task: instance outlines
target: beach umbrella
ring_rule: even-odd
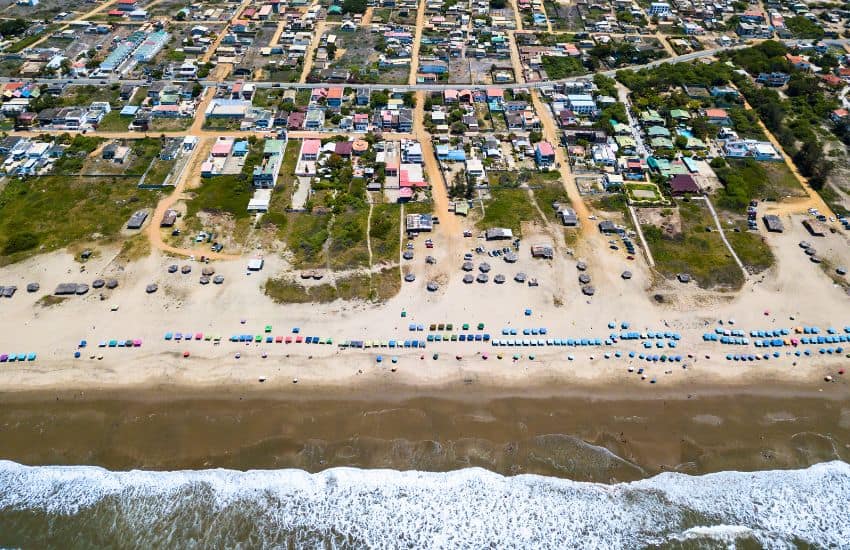
[[[109,289],[113,289],[117,287],[119,282],[115,279],[108,279],[105,286]]]
[[[398,362],[398,358],[396,356],[392,356],[394,357],[391,357],[391,362],[395,364],[396,363]]]
[[[235,355],[235,359],[240,359],[241,357],[241,353],[237,352]]]

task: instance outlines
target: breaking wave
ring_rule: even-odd
[[[703,548],[752,547],[781,548],[805,546],[850,548],[850,465],[841,461],[820,464],[802,470],[718,473],[701,476],[667,473],[636,482],[607,485],[531,475],[506,477],[478,468],[443,473],[337,468],[313,474],[298,470],[212,470],[161,472],[145,471],[113,472],[97,467],[31,467],[0,460],[0,547],[74,548],[116,546],[127,548],[315,547],[336,548]]]

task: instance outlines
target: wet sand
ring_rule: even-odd
[[[0,393],[0,457],[31,465],[64,464],[96,465],[115,470],[140,469],[166,470],[211,468],[254,469],[300,468],[312,472],[339,466],[441,471],[477,466],[505,474],[532,473],[580,480],[610,482],[639,479],[665,471],[699,474],[727,470],[754,470],[803,467],[832,459],[850,460],[850,403],[845,392],[776,385],[720,391],[704,388],[635,397],[603,390],[589,398],[571,394],[511,396],[481,388],[451,388],[439,395],[418,395],[402,391],[310,393],[185,393],[152,390],[120,393]]]

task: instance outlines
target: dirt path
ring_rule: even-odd
[[[756,116],[757,123],[773,146],[779,153],[782,157],[786,165],[792,173],[808,196],[808,201],[797,201],[784,203],[771,204],[767,211],[780,215],[805,213],[808,208],[817,208],[821,214],[828,216],[834,216],[832,210],[821,197],[809,184],[808,180],[801,174],[791,158],[786,154],[784,150],[770,130],[766,127],[759,116]],[[744,99],[744,108],[748,110],[752,110],[751,105]]]
[[[304,83],[311,72],[313,59],[315,50],[318,48],[320,41],[325,29],[325,21],[318,21],[315,26],[313,38],[309,47],[304,57],[302,73],[299,79],[299,83]]]
[[[645,239],[639,219],[633,205],[628,205],[628,209],[635,227],[635,231],[640,241],[646,257],[647,263],[651,268],[655,268],[655,262],[648,244]]]
[[[539,97],[537,90],[532,90],[531,95],[535,110],[541,121],[543,138],[554,147],[556,163],[560,166],[559,170],[564,187],[580,222],[580,230],[586,234],[590,225],[587,220],[591,212],[582,199],[573,175],[569,167],[569,163],[563,150],[559,145],[560,141],[557,127],[550,110]]]
[[[171,194],[160,201],[150,219],[146,232],[152,247],[165,252],[178,255],[199,257],[203,255],[214,260],[231,260],[240,258],[241,256],[217,253],[204,249],[179,248],[169,245],[163,241],[162,231],[159,224],[165,212],[177,202],[186,198],[184,191],[191,181],[192,186],[199,182],[200,174],[200,166],[207,157],[208,153],[212,146],[212,140],[203,140],[197,144],[191,155],[192,155],[186,165],[180,178]]]
[[[526,82],[523,67],[515,35],[515,31],[507,31],[507,35],[509,36],[510,44],[510,52],[511,62],[514,70],[516,82],[518,83],[522,83]]]
[[[694,197],[694,198],[703,200],[706,204],[713,218],[722,240],[729,251],[735,262],[741,270],[745,281],[749,278],[749,274],[733,248],[729,242],[713,205],[707,196],[705,197]]]
[[[409,75],[408,84],[415,85],[419,66],[419,54],[423,29],[425,22],[426,0],[421,0],[418,7],[415,27],[415,31],[413,43],[413,50],[411,56],[410,72]],[[415,119],[415,121],[420,119]]]
[[[201,63],[207,63],[212,58],[224,37],[227,33],[231,24],[240,17],[243,11],[251,4],[252,0],[243,0],[239,7],[235,11],[233,16],[230,21],[230,24],[224,26],[217,36],[213,43],[205,53],[201,59]]]
[[[371,194],[367,190],[367,200],[369,205],[369,209],[367,219],[366,236],[368,256],[369,260],[368,264],[370,269],[370,279],[371,277],[371,270],[373,263],[373,253],[371,243],[371,222],[373,211],[373,202]]]
[[[514,17],[515,25],[515,31],[519,31],[523,30],[523,23],[521,15],[519,9],[518,9],[516,0],[511,0],[510,5],[512,9]]]
[[[673,49],[671,45],[665,36],[659,31],[657,31],[654,36],[660,43],[663,48],[667,53],[671,57],[676,57],[678,54]]]

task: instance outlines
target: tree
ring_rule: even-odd
[[[456,134],[462,134],[466,132],[467,128],[464,123],[460,121],[453,122],[450,127],[451,133]]]
[[[381,107],[387,105],[389,98],[388,94],[384,91],[372,91],[370,95],[370,105],[373,109]]]
[[[504,9],[506,6],[506,1],[504,0],[490,0],[489,3],[490,7],[494,9]]]
[[[332,43],[328,43],[325,48],[326,48],[327,56],[329,60],[334,60],[337,49],[336,44]]]
[[[362,14],[366,11],[367,5],[367,0],[343,0],[342,7],[344,13]]]
[[[529,140],[532,144],[540,142],[542,139],[542,133],[539,131],[533,131],[529,133]]]

